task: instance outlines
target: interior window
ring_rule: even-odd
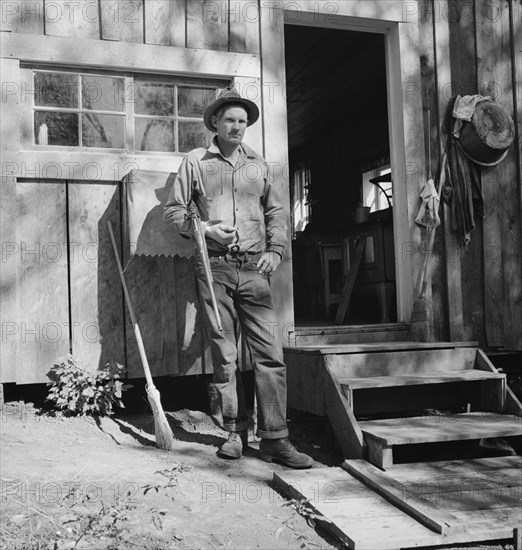
[[[363,173],[362,198],[362,205],[370,208],[370,212],[374,212],[386,209],[393,205],[393,194],[391,176],[391,166],[388,165]]]

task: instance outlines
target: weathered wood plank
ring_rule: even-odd
[[[338,380],[342,387],[349,387],[351,390],[358,389],[393,387],[432,384],[443,384],[457,382],[464,382],[489,380],[505,380],[505,374],[497,373],[489,373],[485,371],[473,370],[457,370],[457,371],[438,373],[427,373],[411,375],[381,376],[373,376],[365,378],[342,379]]]
[[[259,24],[259,6],[257,0],[251,0],[247,2],[243,0],[229,0],[229,14],[230,26],[229,51],[258,54],[260,50],[259,35],[260,35]]]
[[[290,183],[285,171],[288,166],[288,153],[287,108],[284,93],[286,82],[285,67],[281,60],[281,54],[284,50],[284,21],[282,11],[262,8],[260,13],[261,39],[263,46],[262,82],[276,83],[275,88],[268,86],[262,86],[262,98],[264,125],[264,152],[258,151],[265,157],[271,168],[272,186],[284,206],[289,227],[290,229]],[[289,330],[293,329],[294,319],[293,288],[293,279],[290,246],[287,248],[285,256],[276,273],[271,279],[270,283],[280,325],[280,330],[284,345],[290,345]]]
[[[145,43],[150,44],[186,47],[186,9],[185,0],[146,0],[144,7],[145,33]]]
[[[144,22],[145,20],[144,41],[146,44],[167,45],[171,45],[170,28],[170,5],[173,3],[169,0],[146,0],[144,7]]]
[[[104,0],[100,3],[101,9],[101,38],[105,40],[120,41],[140,44],[144,42],[144,25],[143,0]]]
[[[401,375],[415,375],[419,373],[438,373],[473,368],[476,352],[473,348],[463,348],[452,350],[436,350],[432,351],[422,350],[415,352],[399,351],[392,354],[380,353],[365,353],[349,355],[329,355],[329,365],[333,372],[340,378],[346,378],[365,377],[369,375],[376,376]]]
[[[100,16],[98,3],[94,2],[71,2],[67,0],[52,0],[54,1],[45,3],[45,34],[52,36],[63,36],[67,37],[100,39]]]
[[[6,151],[3,156],[3,175],[22,178],[62,178],[71,181],[87,181],[91,182],[110,181],[118,182],[132,170],[156,170],[162,172],[177,172],[184,156],[161,156],[117,155],[113,156],[105,153],[77,152],[69,153],[58,149],[53,151],[49,150],[29,151]],[[2,144],[8,147],[16,146],[16,134],[10,140],[3,140]],[[11,114],[2,119],[2,123],[11,124]]]
[[[522,417],[522,404],[520,401],[508,385],[505,385],[505,403],[504,405],[505,413]],[[475,368],[491,372],[499,372],[494,366],[486,355],[482,350],[477,350],[475,365]]]
[[[445,536],[449,533],[463,531],[466,527],[460,524],[454,516],[443,509],[438,509],[425,503],[414,495],[404,491],[404,486],[391,476],[362,460],[344,460],[342,468],[382,496],[429,528]]]
[[[471,240],[461,258],[462,290],[464,333],[467,338],[478,340],[481,345],[486,345],[484,315],[484,306],[483,233],[483,221],[481,216],[474,215],[475,228],[471,233]],[[472,95],[477,93],[477,68],[476,63],[471,61],[476,59],[475,35],[475,7],[473,2],[458,3],[453,0],[448,4],[449,11],[448,15],[450,30],[451,68],[452,87],[461,95]]]
[[[179,374],[198,374],[203,372],[203,358],[205,354],[205,348],[206,340],[203,334],[205,327],[205,318],[199,302],[196,279],[195,264],[194,258],[176,258],[175,268],[176,294],[171,297],[176,304],[177,324],[178,328],[177,335],[179,370]]]
[[[441,537],[418,522],[354,478],[347,474],[345,478],[339,476],[340,468],[324,468],[304,472],[282,472],[274,473],[274,483],[283,489],[290,498],[307,499],[311,508],[317,513],[326,517],[328,522],[322,523],[323,527],[337,536],[352,549],[385,549],[437,544]],[[334,487],[333,500],[339,491],[349,492],[354,491],[358,498],[348,499],[332,503],[330,499],[318,498],[316,488],[330,486]]]
[[[287,381],[288,407],[322,416],[326,415],[325,404],[325,375],[324,358],[316,356],[303,356],[296,354],[285,352],[285,361],[287,368]]]
[[[0,29],[10,31],[14,33],[44,34],[44,0],[11,0],[8,2],[2,2],[0,7],[1,11]]]
[[[18,59],[6,59],[2,58],[0,61],[0,72],[2,79],[2,97],[0,105],[0,117],[2,121],[2,127],[0,137],[0,148],[1,152],[10,151],[18,152],[20,145],[19,118],[19,105],[23,98],[20,88],[20,64]],[[6,175],[6,170],[2,169],[2,175]],[[4,162],[5,157],[2,154]]]
[[[228,0],[187,0],[187,47],[192,48],[222,51],[228,51],[229,33],[228,29],[229,25],[228,20]]]
[[[109,44],[104,41],[87,39],[80,41],[73,39],[42,36],[29,41],[22,35],[11,33],[2,37],[2,47],[1,56],[31,62],[52,63],[134,71],[172,73],[174,68],[181,73],[188,73],[200,76],[224,77],[229,78],[235,75],[258,78],[260,74],[260,57],[254,55],[222,51],[192,50],[188,56],[185,47],[164,47],[153,45],[113,42]],[[106,5],[105,0],[101,6]]]
[[[464,326],[462,292],[461,266],[462,246],[457,240],[450,227],[450,214],[448,206],[443,202],[441,206],[445,251],[446,295],[447,300],[446,307],[449,316],[448,323],[450,340],[455,341],[462,340]],[[441,143],[445,143],[446,137],[442,130],[444,118],[448,102],[453,92],[453,86],[451,76],[450,29],[448,17],[442,17],[435,17],[434,32],[434,41],[436,49],[436,73],[438,93],[437,97],[438,105],[438,122]],[[437,2],[438,13],[449,13],[448,0],[442,0]]]
[[[343,393],[336,378],[332,373],[328,367],[326,367],[325,378],[325,404],[326,412],[344,457],[347,458],[362,458],[364,445],[363,436],[349,402]]]
[[[434,29],[433,24],[434,12],[432,0],[422,0],[419,4],[419,31],[423,106],[425,110],[430,110],[430,120],[428,138],[426,142],[426,148],[431,145],[432,155],[432,161],[431,168],[432,174],[436,174],[437,166],[442,153],[438,137],[438,127],[439,121],[438,110],[435,59]],[[436,341],[443,340],[447,332],[446,315],[434,315],[434,312],[443,312],[445,307],[445,270],[443,264],[443,238],[441,230],[436,230],[433,249],[428,251],[431,275],[431,298],[430,325],[434,328],[430,339]],[[428,149],[425,153],[428,159]],[[428,288],[428,299],[430,289]]]
[[[0,188],[0,240],[2,244],[2,250],[0,266],[0,295],[2,306],[0,310],[0,319],[2,330],[2,344],[0,348],[0,360],[2,367],[0,371],[0,383],[9,383],[17,381],[17,347],[20,336],[19,332],[20,328],[17,321],[17,274],[19,263],[20,245],[16,239],[17,210],[16,203],[16,178],[2,178]]]
[[[359,426],[364,434],[386,445],[397,445],[427,443],[433,442],[469,440],[496,437],[522,436],[522,421],[518,417],[478,411],[478,412],[444,415],[360,421]]]
[[[177,326],[186,326],[179,324],[176,288],[186,284],[185,280],[173,276],[174,270],[173,265],[178,258],[133,256],[126,269],[126,277],[130,295],[141,332],[151,370],[153,376],[167,376],[177,374],[189,374],[179,363],[183,349],[178,352],[179,347]],[[143,377],[143,373],[136,342],[127,313],[127,356],[128,374],[129,378]],[[191,364],[195,374],[200,372],[201,366],[200,361],[194,360],[195,365]],[[187,318],[186,323],[193,331],[193,327]],[[201,354],[199,347],[195,353],[198,358]],[[174,286],[168,281],[174,277]]]
[[[170,9],[170,28],[171,46],[177,46],[185,48],[187,43],[187,11],[186,0],[179,0],[175,2],[171,2]]]
[[[55,360],[69,352],[70,347],[69,334],[69,312],[66,213],[66,189],[64,183],[55,183],[17,182],[16,187],[16,236],[15,241],[18,246],[16,288],[16,309],[10,314],[17,330],[17,382],[22,384],[27,383],[40,383],[48,381],[46,375]]]
[[[479,459],[452,461],[442,461],[427,463],[405,464],[395,465],[390,475],[404,486],[404,491],[421,497],[426,494],[443,493],[452,491],[495,490],[520,487],[522,470],[521,458],[516,456]]]
[[[387,58],[388,109],[393,187],[394,198],[393,221],[396,268],[397,317],[399,321],[409,321],[413,304],[413,275],[419,268],[419,259],[417,254],[407,253],[412,248],[417,248],[420,241],[420,233],[414,221],[418,211],[419,180],[425,179],[424,142],[424,130],[422,114],[422,99],[418,92],[421,88],[420,61],[417,49],[419,42],[419,30],[416,25],[399,24],[386,35]]]
[[[519,204],[513,199],[519,191],[520,173],[517,167],[517,157],[516,146],[511,146],[505,159],[494,169],[483,168],[483,190],[485,205],[485,223],[486,315],[488,341],[493,340],[490,345],[504,345],[511,349],[522,349],[522,311],[518,305],[522,300],[522,281],[520,274],[522,267],[522,259],[520,253],[522,246],[522,234]],[[498,4],[495,18],[491,16],[492,7],[483,0],[477,0],[477,9],[483,9],[477,34],[479,94],[492,96],[515,118],[515,102],[516,86],[513,81],[512,52],[509,1],[504,0]],[[503,293],[504,301],[492,302],[496,290]],[[497,312],[501,313],[500,319]]]
[[[125,363],[124,340],[124,316],[121,285],[107,226],[109,220],[116,231],[116,237],[119,243],[120,212],[118,185],[90,183],[69,184],[69,255],[71,314],[71,321],[73,329],[72,349],[74,356],[79,358],[84,367],[93,372],[102,367],[108,362]]]

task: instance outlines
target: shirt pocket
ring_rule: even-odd
[[[204,208],[206,211],[207,219],[213,222],[220,222],[224,220],[226,216],[226,206],[225,195],[221,194],[218,194],[213,196],[205,196],[202,201]]]
[[[246,193],[246,197],[248,213],[248,219],[251,221],[261,222],[263,216],[261,208],[261,197],[256,194]]]

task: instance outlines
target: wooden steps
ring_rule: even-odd
[[[344,389],[348,390],[392,387],[431,384],[436,384],[477,381],[505,379],[506,375],[502,373],[495,373],[470,369],[465,370],[441,373],[425,373],[413,375],[377,376],[346,379],[340,379],[339,382]]]
[[[478,440],[487,438],[522,437],[522,417],[488,412],[472,412],[450,415],[439,415],[405,418],[383,419],[367,421],[359,421],[359,426],[367,442],[370,462],[385,470],[393,466],[393,447],[402,445],[469,440]]]
[[[515,450],[522,441],[522,405],[507,385],[505,374],[498,372],[483,352],[472,342],[419,343],[404,341],[381,342],[309,342],[284,350],[287,369],[289,407],[328,416],[338,443],[347,460],[343,465],[349,478],[343,478],[337,469],[320,469],[307,472],[280,472],[277,481],[294,498],[307,498],[312,508],[327,517],[326,528],[340,537],[352,548],[403,548],[444,545],[519,537],[522,485],[522,460],[519,456],[480,458],[485,452],[476,441],[508,437]],[[396,464],[402,458],[433,450],[442,456],[471,457],[466,459],[432,463]]]

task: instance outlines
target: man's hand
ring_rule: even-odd
[[[205,229],[205,236],[207,236],[211,239],[223,245],[231,244],[234,240],[236,235],[237,229],[236,227],[224,224],[210,225],[206,224]]]
[[[281,257],[278,253],[274,252],[265,252],[260,258],[257,264],[257,269],[258,267],[260,273],[265,274],[269,276],[274,274],[278,267],[281,261]]]

